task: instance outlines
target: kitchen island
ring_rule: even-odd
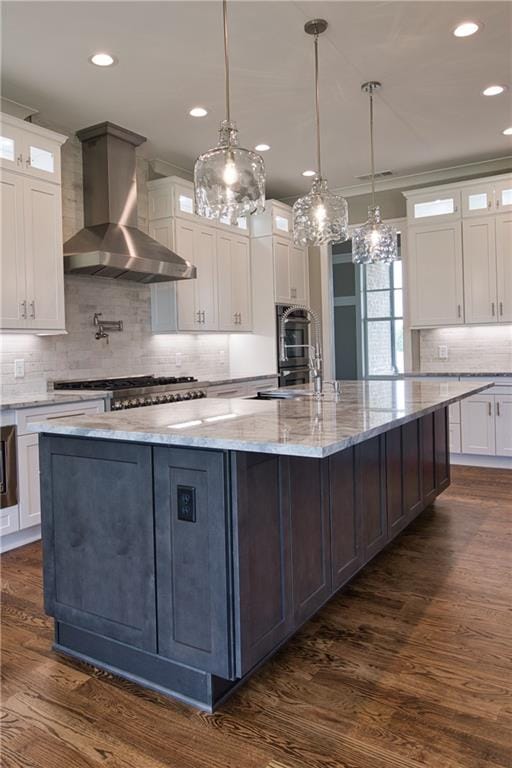
[[[55,620],[55,649],[131,680],[212,711],[449,485],[448,405],[488,387],[488,383],[393,381],[342,382],[341,394],[329,393],[317,400],[309,394],[292,400],[208,399],[42,423],[32,428],[40,433],[45,609]]]

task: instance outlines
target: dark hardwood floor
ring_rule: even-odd
[[[2,555],[2,765],[6,768],[418,768],[510,768],[512,764],[512,471],[454,467],[452,486],[403,534],[323,610],[219,712],[210,716],[59,656],[51,651],[52,627],[42,608],[40,544]]]

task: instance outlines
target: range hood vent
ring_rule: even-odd
[[[192,264],[141,231],[137,227],[136,158],[134,149],[145,141],[144,137],[108,122],[81,130],[76,134],[82,143],[84,188],[84,228],[64,243],[64,271],[69,274],[90,275],[148,283],[196,278],[196,268]]]

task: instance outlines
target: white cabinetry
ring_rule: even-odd
[[[461,401],[461,443],[462,453],[485,455],[495,455],[496,451],[495,436],[494,397],[484,392]]]
[[[460,222],[450,222],[445,224],[440,224],[411,228],[408,235],[409,257],[409,308],[412,327],[420,327],[458,325],[463,323],[463,276],[461,226]]]
[[[503,456],[512,457],[512,394],[506,395],[495,394],[495,401],[496,429],[495,431],[496,445],[496,455]]]
[[[2,274],[0,328],[4,330],[27,331],[46,331],[65,330],[60,171],[60,146],[67,138],[34,126],[26,127],[23,121],[2,115],[2,133],[0,137],[2,242],[0,270]],[[11,159],[11,141],[16,155]]]
[[[152,328],[155,333],[227,331],[232,332],[251,331],[251,294],[250,243],[245,218],[235,228],[219,222],[213,223],[194,215],[193,196],[193,185],[182,179],[171,177],[149,182],[150,235],[194,264],[197,270],[197,279],[151,285]]]
[[[505,174],[477,181],[461,182],[454,187],[441,187],[406,192],[408,216],[409,267],[407,274],[411,326],[415,328],[471,324],[512,322],[512,175]]]

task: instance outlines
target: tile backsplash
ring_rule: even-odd
[[[420,331],[420,370],[426,372],[454,372],[458,371],[477,372],[512,372],[512,325],[500,325],[455,327],[424,330]],[[439,345],[447,347],[448,359],[439,359]]]
[[[227,335],[155,335],[151,333],[150,316],[150,287],[123,281],[86,277],[66,276],[65,281],[66,321],[67,336],[38,336],[27,334],[4,334],[0,336],[1,389],[5,397],[47,391],[47,381],[62,378],[85,378],[147,373],[177,375],[193,375],[200,379],[220,379],[229,377],[229,339]],[[62,147],[63,236],[65,241],[83,226],[82,162],[80,141],[73,136]],[[138,227],[147,232],[148,198],[146,184],[149,173],[148,161],[137,157]],[[95,340],[93,318],[94,312],[102,312],[104,319],[123,320],[124,331],[110,334],[110,343]],[[25,378],[14,378],[14,359],[25,359]],[[181,353],[181,366],[176,366],[176,353]],[[57,130],[58,126],[46,125]]]

